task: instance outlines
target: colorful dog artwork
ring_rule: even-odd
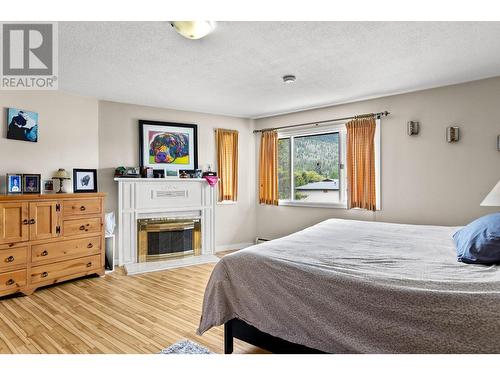
[[[139,127],[140,167],[145,168],[152,168],[156,174],[159,170],[166,171],[192,170],[198,168],[197,157],[197,124],[174,123],[155,121],[139,120]]]
[[[149,131],[149,164],[170,164],[187,165],[190,163],[189,158],[189,135],[184,133],[168,132]]]

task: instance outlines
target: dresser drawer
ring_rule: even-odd
[[[87,256],[100,252],[101,246],[101,238],[99,235],[94,237],[84,238],[80,239],[46,243],[47,244],[32,245],[31,257],[32,263],[39,263],[47,260],[54,261]]]
[[[30,278],[32,284],[43,283],[50,281],[56,282],[60,279],[73,275],[82,273],[86,273],[90,274],[101,268],[101,256],[99,255],[92,256],[49,264],[41,266],[32,267]]]
[[[101,199],[91,198],[89,199],[66,200],[62,202],[63,207],[63,216],[75,216],[93,214],[100,214],[102,211]]]
[[[101,218],[81,218],[83,219],[64,220],[63,225],[63,235],[66,237],[74,235],[94,233],[97,233],[101,231]]]
[[[22,267],[26,268],[27,254],[28,249],[25,245],[25,247],[20,247],[2,250],[0,250],[0,272],[5,270],[14,268],[18,267]]]
[[[26,269],[21,270],[13,271],[10,272],[0,273],[0,295],[4,295],[14,293],[18,291],[22,287],[26,286]]]

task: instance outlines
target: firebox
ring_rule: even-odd
[[[142,219],[138,220],[138,262],[156,261],[163,260],[167,258],[192,255],[200,255],[201,251],[201,223],[199,218],[156,218],[152,219]]]

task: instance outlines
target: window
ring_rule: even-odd
[[[278,188],[280,205],[347,208],[347,191],[345,162],[346,158],[346,128],[344,123],[337,123],[304,130],[289,129],[281,131],[278,136]],[[375,137],[375,164],[377,209],[381,209],[380,170],[380,120],[377,118]]]
[[[345,207],[345,172],[343,168],[345,157],[345,137],[346,133],[344,124],[327,126],[320,129],[283,132],[279,133],[278,150],[278,186],[280,205],[319,205]]]

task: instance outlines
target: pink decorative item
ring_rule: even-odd
[[[205,179],[210,186],[214,186],[216,185],[218,181],[218,177],[216,176],[204,176]]]

